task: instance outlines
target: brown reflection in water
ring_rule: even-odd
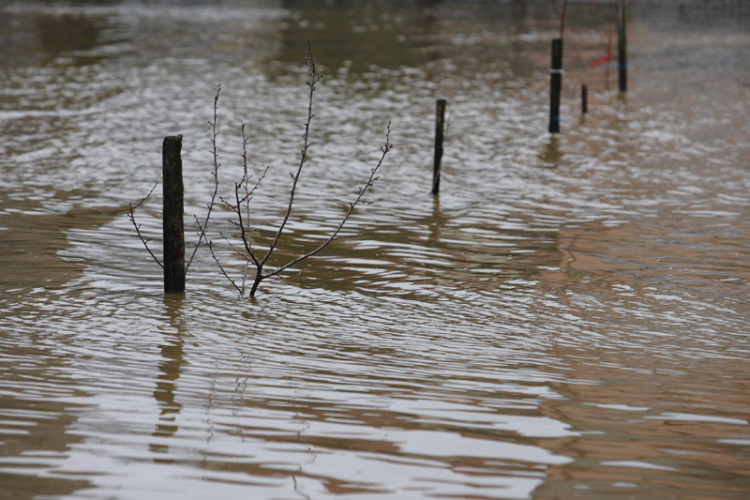
[[[159,365],[159,373],[153,395],[160,410],[159,419],[157,426],[152,436],[159,439],[149,444],[150,452],[169,456],[169,446],[163,443],[176,434],[179,427],[176,422],[182,408],[181,404],[175,400],[175,392],[182,367],[185,363],[183,351],[185,331],[181,311],[183,296],[171,294],[164,297],[164,304],[170,325],[175,331],[162,332],[163,342],[160,347],[163,360]],[[155,457],[153,462],[169,464],[174,462],[173,458]]]
[[[672,216],[670,223],[684,231],[680,239],[671,240],[664,227],[651,228],[644,222],[608,227],[595,223],[560,228],[560,269],[543,271],[538,275],[544,289],[554,291],[567,312],[580,318],[580,337],[558,342],[553,351],[570,370],[566,376],[577,383],[551,384],[562,399],[542,401],[540,408],[546,416],[571,424],[573,430],[585,432],[582,436],[548,440],[542,446],[552,451],[575,459],[573,463],[549,468],[547,481],[534,492],[534,498],[606,498],[617,495],[641,498],[658,496],[701,499],[746,497],[750,492],[747,448],[730,443],[731,439],[747,441],[750,437],[747,415],[747,396],[750,392],[750,373],[731,337],[747,312],[741,302],[735,302],[726,323],[705,309],[646,296],[646,292],[668,295],[670,289],[689,283],[692,290],[702,293],[709,304],[716,296],[725,299],[733,290],[720,284],[721,277],[750,279],[750,262],[738,260],[730,242],[722,255],[718,240],[700,220]],[[683,331],[681,320],[695,322],[709,320],[703,330]],[[589,337],[585,331],[591,324],[597,335]],[[685,235],[690,233],[695,244],[686,244]],[[626,286],[622,295],[614,286]],[[704,253],[706,248],[713,248],[710,257]]]
[[[100,224],[101,210],[96,210],[96,214],[82,211],[76,216],[68,214],[45,213],[44,208],[35,202],[10,200],[0,198],[5,213],[0,214],[0,225],[2,237],[0,241],[0,267],[3,271],[0,275],[1,290],[17,290],[12,294],[1,294],[1,298],[11,300],[15,297],[25,301],[25,297],[19,295],[18,290],[27,291],[37,287],[58,288],[77,276],[81,272],[78,263],[62,260],[58,255],[60,251],[70,246],[64,232],[73,227],[89,226],[81,223],[88,218],[93,227]]]
[[[53,56],[66,52],[91,50],[99,45],[99,28],[91,18],[83,15],[39,15],[36,19],[42,49]]]
[[[45,496],[70,494],[79,489],[90,486],[90,481],[53,473],[56,466],[65,459],[72,445],[82,442],[84,438],[68,431],[77,421],[76,415],[87,407],[63,400],[69,398],[83,399],[88,395],[77,389],[71,381],[53,374],[60,370],[63,359],[59,356],[53,356],[33,348],[4,345],[0,350],[0,371],[4,390],[0,397],[0,456],[3,470],[0,474],[0,499],[25,500]],[[0,337],[0,342],[5,343],[5,339]]]
[[[348,65],[349,72],[358,73],[369,71],[372,64],[389,70],[404,67],[415,67],[426,59],[434,59],[439,55],[418,50],[421,44],[427,51],[432,44],[417,40],[414,33],[428,33],[432,31],[435,20],[429,10],[423,11],[417,3],[389,3],[349,0],[330,2],[323,0],[310,1],[284,0],[282,6],[292,12],[292,18],[282,25],[282,46],[280,51],[274,55],[274,60],[299,63],[306,39],[311,40],[318,59],[330,73]]]
[[[540,275],[545,282],[563,284],[570,280],[571,273],[578,275],[591,276],[606,283],[604,290],[611,292],[612,282],[640,288],[644,286],[677,286],[689,283],[693,286],[718,286],[721,279],[729,277],[742,282],[750,281],[750,261],[740,258],[741,242],[727,238],[722,238],[720,232],[706,226],[705,219],[683,217],[669,213],[669,227],[660,226],[658,218],[654,218],[654,228],[643,222],[631,222],[612,227],[604,226],[599,222],[563,227],[559,231],[560,271],[546,271]],[[742,230],[746,224],[740,222],[732,231]]]
[[[298,63],[305,40],[312,40],[322,64],[335,71],[349,62],[348,69],[351,73],[371,72],[371,66],[393,70],[405,67],[421,67],[427,70],[430,78],[439,77],[446,71],[442,64],[435,66],[433,75],[430,66],[449,57],[455,61],[469,62],[471,68],[476,63],[514,67],[514,72],[527,73],[549,64],[547,50],[543,51],[546,57],[537,56],[539,43],[523,41],[516,35],[532,30],[529,19],[552,10],[531,2],[521,1],[473,4],[466,2],[421,1],[411,2],[385,2],[348,0],[332,2],[324,0],[307,1],[286,0],[281,4],[293,14],[290,21],[282,23],[282,49],[273,59]],[[452,38],[456,36],[472,38],[473,44],[455,43]],[[549,23],[553,27],[557,21],[550,16]]]
[[[540,157],[542,161],[548,164],[552,164],[552,166],[557,167],[559,162],[563,158],[563,154],[559,147],[559,140],[557,134],[550,134],[549,139]]]
[[[576,349],[561,349],[556,353],[570,360],[571,377],[594,382],[587,384],[556,384],[555,389],[566,399],[544,402],[541,407],[545,415],[570,423],[574,429],[586,429],[584,436],[545,441],[545,448],[577,459],[570,464],[552,467],[548,472],[548,481],[535,492],[535,498],[571,498],[582,494],[590,498],[618,494],[628,494],[639,498],[652,497],[660,491],[681,498],[741,498],[750,493],[750,470],[747,466],[748,454],[735,445],[719,442],[731,435],[746,440],[750,437],[745,408],[748,385],[729,376],[723,379],[716,374],[730,374],[737,371],[736,360],[711,360],[681,371],[665,369],[663,360],[644,352],[638,355],[596,351],[582,356]],[[584,484],[592,489],[583,492],[575,486]],[[713,418],[727,419],[723,421],[709,421]]]
[[[440,200],[439,196],[434,196],[432,202],[433,202],[432,219],[430,226],[430,232],[426,245],[431,247],[436,245],[440,242],[443,228],[445,224],[446,220],[440,208]]]
[[[0,267],[3,271],[0,275],[0,299],[13,303],[25,301],[27,292],[35,288],[60,288],[81,274],[80,264],[72,259],[61,259],[59,252],[70,247],[66,234],[71,228],[91,228],[106,224],[113,218],[122,215],[122,208],[75,209],[65,214],[45,213],[45,209],[36,202],[4,199],[0,194],[0,200],[5,212],[0,215]],[[70,193],[59,193],[55,194],[64,200]],[[10,289],[13,293],[5,293]]]
[[[36,215],[28,215],[8,212],[0,215],[0,267],[3,271],[0,275],[0,289],[4,291],[13,290],[11,294],[1,293],[0,298],[10,300],[19,297],[19,291],[27,292],[38,287],[58,288],[80,273],[79,265],[61,260],[58,256],[58,252],[69,245],[64,234],[61,230],[66,221],[66,215],[40,213]],[[31,204],[14,204],[20,211]],[[2,205],[9,211],[11,205],[4,199]]]

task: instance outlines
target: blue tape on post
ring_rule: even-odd
[[[562,120],[563,119],[559,116],[553,116],[555,117],[550,117],[550,121],[555,122],[561,122]]]

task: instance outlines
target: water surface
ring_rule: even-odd
[[[566,30],[562,135],[547,135],[549,44],[558,28],[548,2],[268,2],[115,2],[3,3],[0,8],[0,404],[0,498],[128,499],[243,498],[746,498],[750,493],[750,432],[749,421],[750,149],[745,135],[750,114],[749,6],[742,2],[635,2],[629,7],[630,92],[617,95],[615,68],[588,66],[606,53],[612,18],[608,3],[572,3]],[[212,188],[209,126],[216,87],[222,85],[219,113],[222,195],[228,196],[241,171],[239,121],[247,123],[249,163],[256,175],[272,165],[253,203],[258,245],[267,245],[285,210],[290,173],[298,160],[306,110],[304,49],[309,38],[324,78],[317,89],[309,163],[275,262],[283,263],[327,238],[376,163],[389,119],[394,147],[372,192],[321,258],[309,259],[281,279],[264,281],[255,301],[240,298],[203,248],[190,269],[185,297],[163,297],[160,270],[143,249],[124,213],[159,181],[161,139],[182,133],[187,221],[203,214]],[[450,118],[441,195],[430,196],[435,103],[447,98]],[[234,276],[242,269],[219,235],[232,233],[228,210],[219,207],[210,233]],[[159,188],[137,215],[158,254],[161,200]],[[591,91],[589,116],[579,116],[578,92],[584,82]]]

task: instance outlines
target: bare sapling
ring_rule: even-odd
[[[368,189],[379,179],[377,174],[392,146],[390,142],[390,121],[387,126],[384,144],[381,148],[381,154],[378,162],[370,171],[369,177],[364,184],[358,188],[358,194],[350,204],[347,211],[330,236],[313,250],[275,267],[270,266],[269,261],[277,247],[286,226],[292,214],[295,195],[304,166],[307,161],[310,144],[309,139],[313,115],[313,101],[316,85],[322,78],[317,72],[311,47],[308,41],[306,56],[310,79],[306,83],[309,89],[307,115],[300,158],[295,172],[291,173],[292,183],[288,202],[284,216],[273,238],[264,253],[254,245],[250,205],[253,195],[265,177],[269,167],[267,166],[256,182],[252,184],[247,163],[247,150],[248,138],[245,132],[245,124],[240,125],[243,145],[242,162],[243,173],[240,181],[234,184],[234,200],[222,200],[234,215],[234,219],[229,221],[239,230],[239,242],[235,243],[222,233],[222,237],[236,255],[243,259],[242,272],[238,278],[232,278],[216,254],[213,241],[209,241],[208,246],[221,272],[242,296],[254,297],[261,282],[266,279],[279,275],[287,269],[320,252],[330,244],[339,233],[354,211],[357,205],[365,202],[363,198]]]

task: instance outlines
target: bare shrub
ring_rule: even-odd
[[[309,42],[306,57],[309,73],[309,80],[306,84],[309,88],[307,115],[300,158],[295,172],[290,174],[292,182],[288,203],[283,219],[265,253],[261,252],[254,246],[250,207],[252,198],[268,171],[267,166],[256,182],[251,183],[252,177],[249,172],[247,161],[247,148],[248,140],[243,122],[241,130],[243,148],[242,155],[242,175],[240,181],[234,184],[234,200],[221,199],[235,216],[230,221],[240,233],[233,239],[221,233],[222,238],[243,261],[242,271],[236,278],[232,278],[226,266],[222,264],[215,251],[213,241],[208,242],[209,249],[221,272],[237,290],[241,296],[254,297],[260,283],[264,280],[279,274],[302,261],[319,253],[338,235],[358,204],[363,203],[363,197],[369,188],[379,179],[377,173],[391,147],[390,140],[390,121],[387,126],[386,134],[379,161],[370,171],[369,177],[364,184],[358,188],[358,192],[344,216],[330,236],[321,244],[311,251],[270,270],[267,268],[269,260],[277,248],[279,241],[292,214],[295,196],[303,169],[307,160],[310,143],[309,136],[313,117],[313,101],[316,85],[322,78],[317,72],[311,47]],[[215,122],[217,117],[214,113],[213,135],[214,173],[219,168],[215,143],[216,135]],[[203,235],[206,224],[201,227]],[[218,102],[218,92],[214,103]]]

